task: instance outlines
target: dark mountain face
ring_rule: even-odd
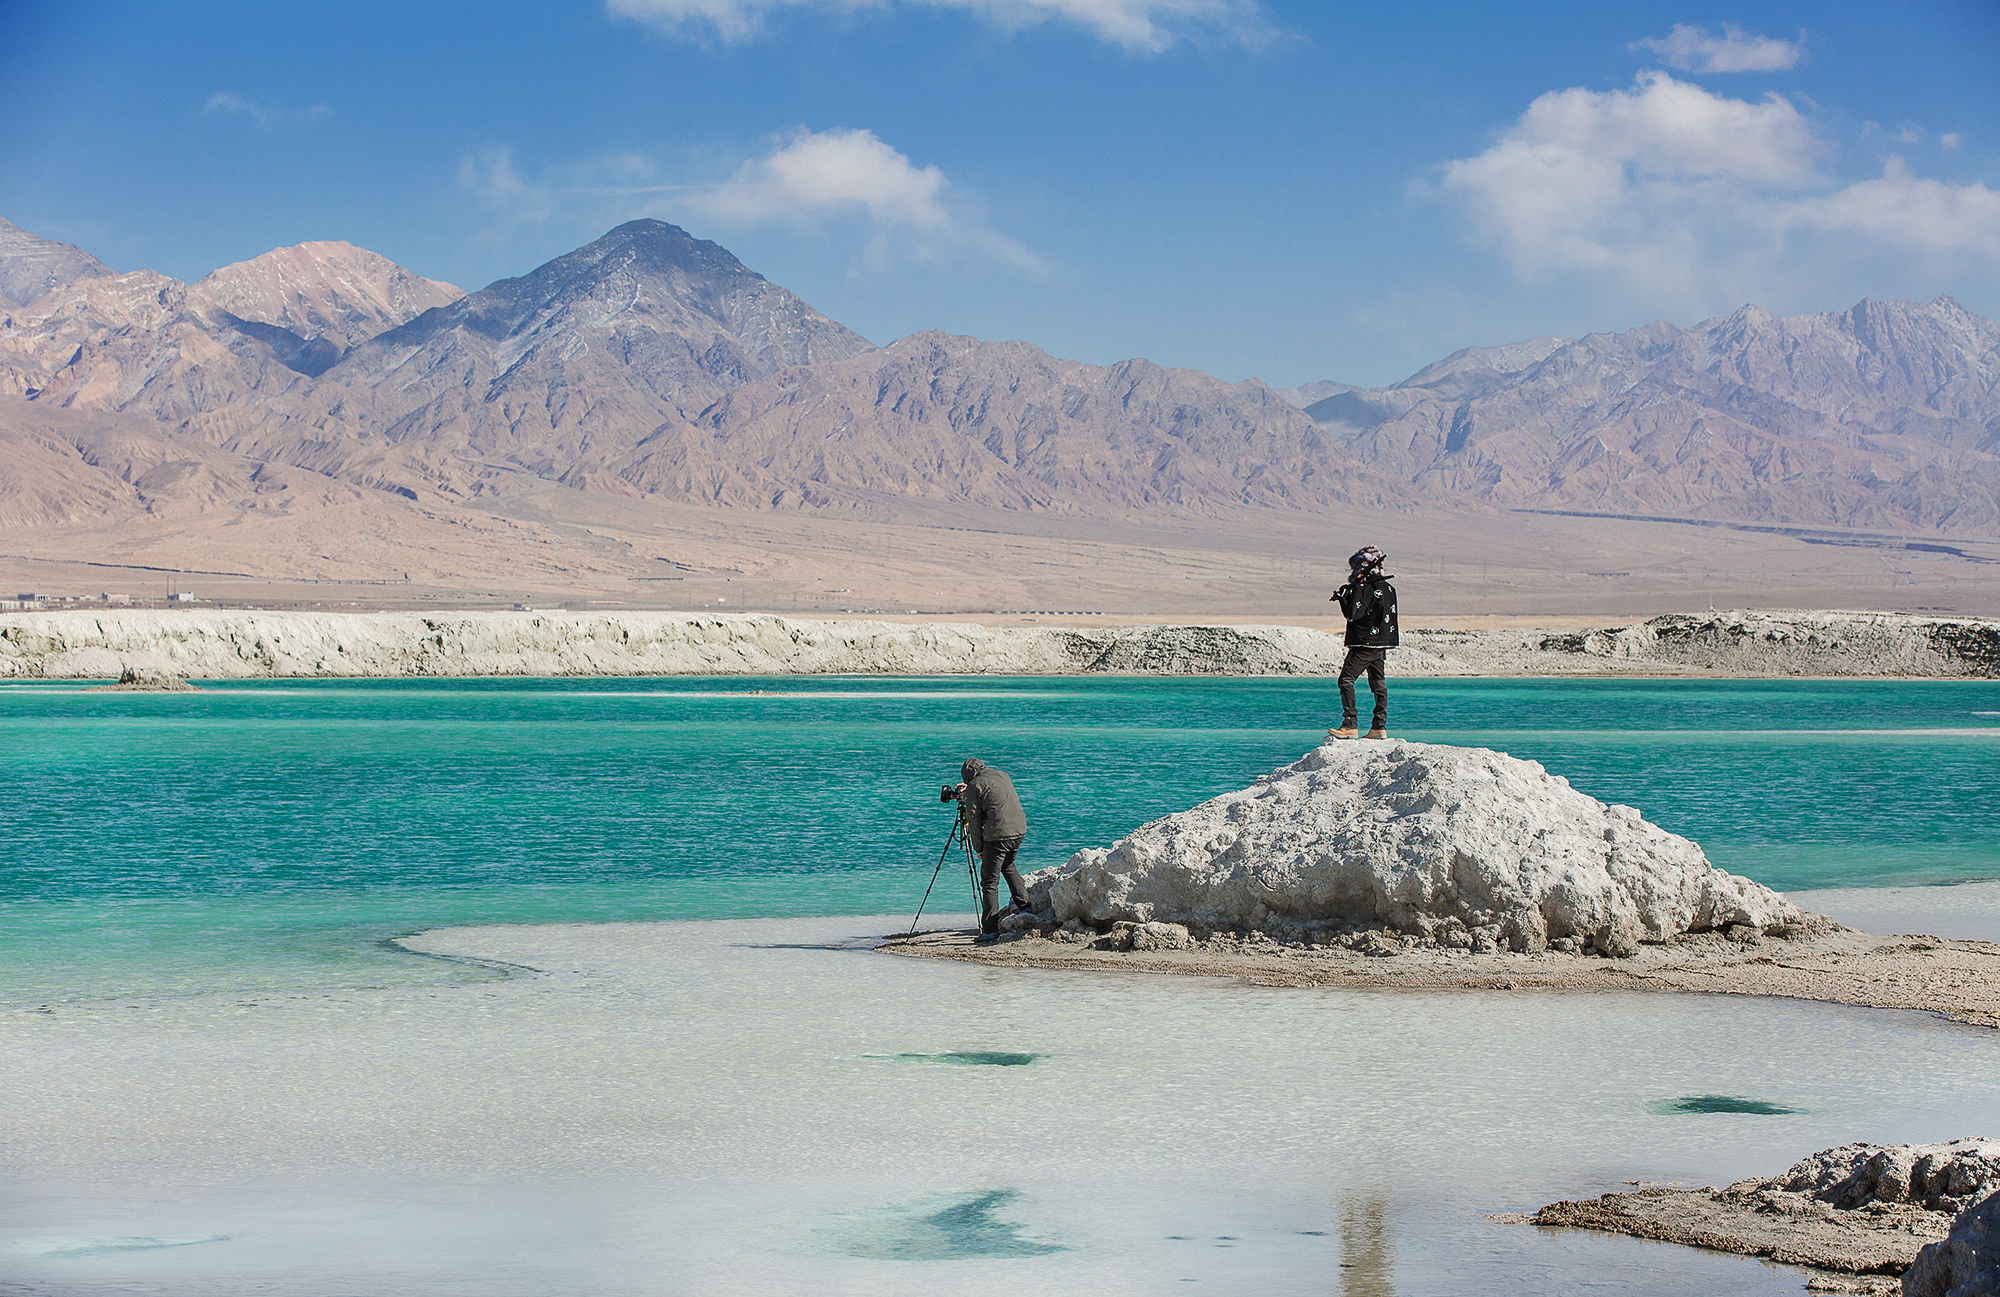
[[[781,368],[840,360],[872,350],[872,344],[748,269],[724,249],[655,219],[625,223],[590,245],[425,314],[358,347],[310,388],[287,399],[287,419],[333,436],[354,430],[398,444],[422,442],[428,453],[489,459],[549,477],[598,480],[602,462],[627,450],[658,427],[691,418],[730,390]],[[227,445],[244,450],[253,443],[233,432]]]
[[[621,225],[589,245],[551,261],[524,276],[499,281],[451,305],[434,310],[376,340],[387,347],[417,346],[450,329],[461,329],[498,343],[547,327],[554,320],[586,326],[597,323],[578,313],[593,305],[612,316],[634,308],[680,323],[750,338],[743,351],[761,373],[780,366],[841,358],[867,350],[873,345],[815,311],[749,269],[723,247],[656,219],[641,219]],[[782,306],[794,325],[789,336],[767,327],[772,306]]]

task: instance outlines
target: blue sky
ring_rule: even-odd
[[[925,328],[1029,341],[1060,355],[1103,364],[1135,355],[1236,380],[1390,382],[1458,347],[1702,319],[1750,300],[1784,314],[1844,308],[1862,297],[1955,297],[1980,314],[2000,316],[2000,3],[1984,0],[1841,3],[1299,4],[1252,0],[616,0],[567,4],[32,4],[0,0],[0,217],[80,245],[119,269],[152,268],[185,279],[296,241],[342,238],[469,289],[528,269],[640,214],[684,225],[879,343]]]

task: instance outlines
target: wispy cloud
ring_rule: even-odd
[[[485,207],[515,224],[539,224],[552,216],[556,206],[556,196],[547,186],[527,182],[516,169],[512,148],[492,145],[462,158],[457,178],[460,188],[471,194]]]
[[[837,129],[817,133],[802,128],[776,140],[769,154],[740,163],[720,184],[664,183],[658,165],[639,155],[617,155],[564,166],[545,178],[524,177],[510,148],[495,146],[464,157],[457,182],[507,225],[540,224],[564,215],[614,221],[647,214],[690,215],[726,228],[778,223],[806,229],[838,224],[861,230],[863,259],[875,269],[900,261],[939,262],[972,256],[1039,273],[1043,266],[1030,250],[989,226],[973,197],[956,193],[938,165],[919,165],[866,129]]]
[[[1854,240],[1853,255],[1958,255],[2000,259],[2000,196],[1980,184],[1954,185],[1915,176],[1894,156],[1879,177],[1843,185],[1828,171],[1835,152],[1791,102],[1774,94],[1753,102],[1719,95],[1653,70],[1625,90],[1568,89],[1541,95],[1484,153],[1446,164],[1443,189],[1463,202],[1481,238],[1495,245],[1524,280],[1580,275],[1624,282],[1663,302],[1739,298],[1777,279],[1796,278],[1817,270],[1797,241],[1801,236],[1838,235]]]
[[[234,91],[220,91],[213,94],[204,102],[202,111],[205,116],[224,114],[244,117],[261,129],[270,129],[293,124],[328,120],[332,115],[332,109],[326,105],[314,105],[301,109],[292,109],[252,100]]]
[[[1723,73],[1785,70],[1797,65],[1804,53],[1802,43],[1749,34],[1733,24],[1724,23],[1721,36],[1711,35],[1706,28],[1676,23],[1667,36],[1634,41],[1628,48],[1648,50],[1658,55],[1669,68],[1698,73]]]
[[[952,10],[968,13],[1004,30],[1017,31],[1045,23],[1068,23],[1132,54],[1156,54],[1187,41],[1213,41],[1257,47],[1269,42],[1275,34],[1255,0],[607,0],[610,13],[645,23],[664,34],[679,39],[733,43],[757,38],[778,15],[843,15],[902,7]]]

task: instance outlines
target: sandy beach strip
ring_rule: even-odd
[[[1558,953],[1481,955],[1413,946],[1377,955],[1340,947],[1282,946],[1275,942],[1216,937],[1188,950],[1124,951],[1100,949],[1072,934],[1009,933],[991,946],[975,946],[968,931],[931,932],[885,941],[883,950],[908,957],[954,959],[999,966],[1240,978],[1256,985],[1396,990],[1655,991],[1792,998],[1860,1007],[1917,1010],[1983,1028],[2000,1028],[2000,943],[1919,936],[1882,937],[1843,927],[1825,935],[1789,941],[1767,937],[1746,945],[1713,933],[1688,936],[1666,945],[1646,945],[1631,959],[1612,959]]]

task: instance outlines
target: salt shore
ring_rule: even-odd
[[[461,612],[357,614],[144,610],[0,614],[0,679],[117,679],[129,669],[195,678],[881,673],[902,674],[1007,674],[1326,675],[1337,671],[1345,652],[1338,635],[1296,626],[995,627],[953,622],[899,623],[732,614],[608,612]],[[2000,621],[1869,613],[1802,611],[1672,615],[1590,631],[1408,629],[1392,663],[1399,676],[1553,675],[1637,675],[1987,677],[2000,676]]]
[[[1241,978],[1255,985],[1385,990],[1642,991],[1778,997],[1871,1008],[1916,1010],[1980,1027],[2000,1028],[2000,944],[1916,936],[1883,938],[1848,928],[1792,940],[1764,938],[1746,946],[1716,933],[1687,936],[1665,945],[1644,945],[1630,958],[1612,959],[1552,952],[1476,954],[1409,943],[1388,932],[1354,947],[1285,945],[1258,935],[1219,934],[1181,949],[1132,950],[1125,934],[1013,933],[989,947],[975,946],[969,932],[926,932],[885,942],[884,950],[913,957],[958,959],[993,966],[1157,973]]]

